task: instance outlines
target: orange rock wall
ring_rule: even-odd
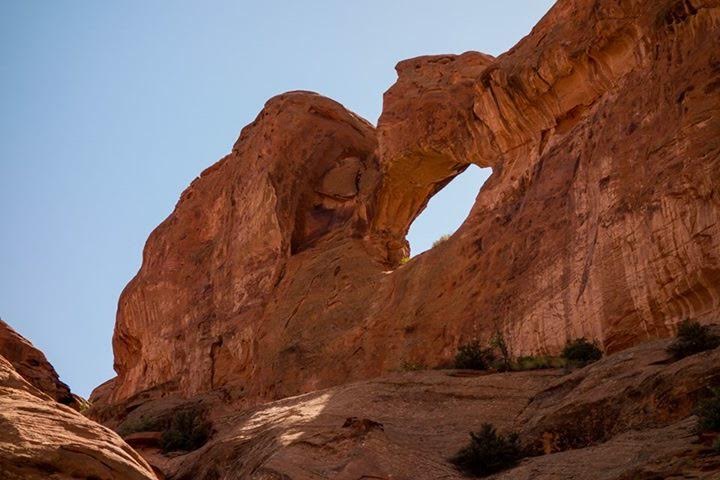
[[[61,382],[58,375],[53,366],[49,363],[44,354],[5,322],[0,319],[0,356],[4,357],[11,365],[13,369],[34,387],[58,402],[79,409],[78,399],[71,393],[70,389],[65,383]]]
[[[117,378],[101,390],[102,402],[115,403],[149,388],[190,394],[212,390],[252,403],[380,374],[409,361],[435,365],[450,361],[459,342],[503,332],[514,354],[557,351],[570,338],[585,336],[599,339],[608,350],[618,350],[650,338],[668,336],[682,319],[716,320],[720,308],[720,51],[712,39],[720,38],[720,2],[713,0],[560,0],[525,39],[497,59],[479,53],[426,57],[400,62],[397,83],[386,93],[383,113],[376,129],[335,102],[307,92],[294,92],[271,99],[255,121],[244,129],[231,154],[203,173],[183,194],[173,214],[153,232],[145,248],[142,267],[120,298],[114,342]],[[494,169],[463,226],[446,242],[401,266],[400,261],[408,252],[405,233],[431,196],[472,163]]]

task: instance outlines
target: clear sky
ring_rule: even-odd
[[[204,169],[230,150],[241,128],[256,116],[267,98],[287,90],[312,90],[331,97],[375,124],[381,110],[382,93],[395,81],[394,65],[400,60],[419,55],[477,50],[498,55],[520,40],[552,5],[552,0],[458,1],[397,0],[331,1],[130,0],[119,2],[88,0],[18,0],[0,2],[0,316],[41,349],[74,391],[86,397],[93,387],[113,376],[111,341],[118,295],[140,266],[142,248],[149,232],[171,212],[182,190]],[[467,214],[485,174],[474,167],[440,193],[410,231],[413,254],[425,249],[440,235],[452,232]]]

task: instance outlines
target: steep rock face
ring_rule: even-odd
[[[4,357],[0,355],[0,478],[7,480],[68,480],[82,478],[105,480],[157,480],[155,475],[145,461],[112,431],[89,420],[75,410],[56,402],[49,396],[26,381]]]
[[[80,405],[80,399],[73,395],[67,385],[60,381],[57,373],[53,367],[47,360],[44,354],[18,333],[4,321],[0,320],[0,356],[4,357],[12,366],[14,370],[33,386],[53,399],[58,402],[76,408]]]
[[[190,394],[213,390],[253,403],[381,374],[408,361],[437,365],[450,360],[459,342],[502,330],[514,354],[557,351],[570,337],[597,337],[609,352],[652,338],[669,336],[683,318],[709,321],[720,313],[720,52],[707,44],[720,33],[720,3],[716,0],[560,0],[526,39],[497,59],[478,53],[418,58],[398,64],[398,82],[387,92],[378,130],[330,100],[303,91],[271,99],[254,123],[244,129],[231,154],[201,175],[182,196],[173,214],[150,235],[141,269],[120,298],[114,344],[118,377],[95,395],[98,406],[126,402],[144,390]],[[466,221],[450,240],[402,266],[408,227],[435,192],[471,163],[494,168]]]
[[[446,112],[443,123],[437,110],[416,109],[425,119],[424,128],[401,129],[402,141],[392,136],[398,130],[395,110],[406,111],[406,95],[424,104],[414,81],[404,81],[402,63],[399,82],[389,91],[379,124],[381,161],[385,171],[401,170],[405,162],[429,173],[439,163],[458,165],[470,162],[493,168],[493,174],[483,188],[467,221],[450,240],[417,260],[422,266],[411,281],[425,290],[400,301],[391,309],[397,317],[418,316],[432,330],[431,339],[452,327],[456,337],[470,333],[482,335],[495,328],[504,332],[515,352],[550,350],[570,337],[587,336],[601,339],[608,350],[619,350],[641,339],[668,335],[682,317],[708,319],[718,314],[720,280],[718,185],[720,174],[718,63],[718,49],[708,48],[704,38],[718,36],[718,2],[638,1],[560,1],[526,39],[477,74],[472,101]],[[396,205],[418,204],[414,190],[405,198],[402,176],[385,175],[379,198],[399,197],[394,203],[380,202],[377,217],[379,223],[399,211]],[[428,136],[425,129],[441,130],[471,110],[471,122],[450,128],[456,135]],[[455,76],[453,64],[464,60],[448,58],[446,75]],[[395,237],[404,236],[408,222],[404,215]],[[410,145],[420,145],[420,151],[408,156]],[[417,117],[404,123],[423,124]],[[448,292],[440,299],[433,298],[437,292]],[[439,264],[452,259],[452,268]]]
[[[184,192],[173,214],[154,231],[146,244],[141,271],[125,289],[120,299],[113,345],[116,353],[116,369],[123,379],[115,394],[122,396],[162,383],[188,391],[206,390],[227,383],[228,378],[249,378],[258,348],[257,332],[265,306],[280,282],[288,273],[287,259],[311,248],[321,238],[349,239],[366,233],[378,176],[374,128],[333,101],[308,92],[293,92],[271,99],[256,120],[243,131],[231,154],[206,171]]]

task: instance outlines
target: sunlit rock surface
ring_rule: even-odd
[[[102,405],[118,404],[147,389],[188,394],[221,390],[231,399],[248,405],[381,374],[408,362],[442,365],[450,360],[459,342],[503,332],[513,353],[557,352],[568,339],[583,336],[597,339],[611,352],[651,339],[670,336],[683,318],[708,322],[718,315],[720,300],[720,196],[720,53],[708,40],[719,37],[717,0],[560,0],[519,45],[497,58],[473,52],[405,60],[398,65],[398,81],[387,93],[377,129],[333,101],[308,92],[293,92],[271,99],[255,121],[245,128],[230,154],[205,172],[184,192],[174,212],[149,237],[141,270],[121,294],[114,340],[116,377],[94,396]],[[470,163],[494,168],[465,223],[449,240],[403,265],[408,249],[405,234],[430,197]]]
[[[23,377],[4,356],[0,354],[0,477],[4,480],[66,480],[77,479],[116,480],[153,480],[157,478],[143,458],[123,441],[116,433],[86,418],[75,410],[58,402],[47,393],[34,386],[37,376],[31,376],[33,384]],[[23,350],[33,346],[28,343],[22,345]],[[8,347],[4,351],[18,351]]]
[[[692,407],[708,385],[720,383],[720,348],[673,362],[665,351],[669,341],[654,341],[616,353],[588,367],[568,373],[560,369],[502,373],[437,370],[398,372],[370,380],[347,384],[265,404],[239,412],[228,408],[219,398],[205,395],[182,400],[172,396],[149,400],[134,406],[124,421],[131,424],[139,418],[155,418],[186,403],[205,404],[211,412],[214,434],[206,446],[187,454],[163,455],[156,445],[143,444],[152,434],[134,433],[138,449],[157,470],[173,480],[248,479],[261,480],[352,480],[368,478],[406,480],[465,479],[448,460],[468,441],[468,434],[488,421],[504,433],[517,430],[523,443],[537,453],[496,477],[506,479],[607,480],[665,478],[715,479],[720,471],[720,455],[712,454],[711,443],[698,441]]]
[[[201,174],[182,195],[173,213],[152,233],[145,247],[142,267],[120,297],[114,341],[116,377],[94,390],[89,416],[125,434],[162,478],[190,480],[257,479],[459,478],[447,458],[463,445],[467,432],[485,422],[520,431],[524,442],[539,454],[498,478],[560,479],[717,478],[718,458],[695,433],[692,407],[706,387],[718,382],[718,349],[673,363],[663,349],[681,321],[716,322],[720,311],[720,48],[720,0],[560,0],[527,37],[497,59],[477,52],[410,59],[397,64],[398,82],[388,90],[377,128],[331,100],[310,92],[290,92],[269,100],[257,119],[243,130],[231,153]],[[0,439],[3,467],[19,479],[46,468],[79,476],[75,444],[88,463],[87,478],[152,478],[147,464],[114,434],[43,395],[19,377],[20,367],[7,363],[0,415],[7,427]],[[483,342],[499,331],[514,355],[558,352],[567,340],[583,336],[597,339],[610,357],[574,373],[555,371],[466,376],[443,370],[398,374],[403,365],[448,366],[460,344],[476,338]],[[431,196],[471,164],[494,169],[462,227],[448,240],[408,262],[407,230]],[[136,427],[148,419],[169,418],[185,407],[203,408],[212,427],[208,443],[193,452],[162,452],[162,431]]]
[[[15,331],[5,322],[0,319],[0,356],[4,357],[21,376],[32,385],[58,402],[79,409],[84,400],[72,394],[69,387],[64,383],[60,381],[58,374],[42,352],[33,346],[30,342]]]

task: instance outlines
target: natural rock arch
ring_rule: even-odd
[[[428,201],[427,205],[411,223],[406,237],[410,245],[410,258],[413,258],[432,249],[435,245],[447,240],[465,223],[483,185],[492,173],[492,168],[480,168],[471,163],[463,172],[456,176],[449,182]]]
[[[491,162],[475,146],[474,138],[478,133],[473,117],[474,94],[471,87],[476,77],[494,60],[491,56],[477,52],[468,52],[461,55],[445,55],[420,57],[400,62],[397,66],[398,80],[384,95],[383,112],[378,123],[379,154],[383,176],[378,196],[377,211],[372,224],[372,231],[383,238],[388,252],[388,261],[396,266],[409,252],[406,236],[411,224],[425,207],[432,196],[440,190],[473,163],[481,167],[491,166]],[[442,112],[449,107],[455,113],[449,116]]]
[[[558,1],[528,37],[497,59],[476,52],[411,59],[398,64],[398,81],[387,93],[377,129],[331,100],[307,92],[287,94],[270,101],[254,123],[245,128],[231,155],[202,174],[184,193],[174,213],[149,237],[141,270],[120,298],[114,344],[118,378],[97,392],[111,404],[151,388],[193,393],[219,388],[249,402],[286,396],[399,368],[404,360],[422,360],[431,367],[450,360],[460,342],[502,330],[514,355],[559,351],[568,339],[584,336],[598,339],[611,352],[650,338],[668,336],[683,318],[707,321],[720,312],[720,277],[718,201],[718,117],[706,114],[717,107],[717,51],[707,48],[707,38],[716,38],[720,11],[715,5],[686,12],[678,0]],[[493,169],[465,223],[449,241],[397,269],[407,252],[406,231],[431,197],[471,164]],[[359,188],[348,180],[359,175],[369,181]]]

